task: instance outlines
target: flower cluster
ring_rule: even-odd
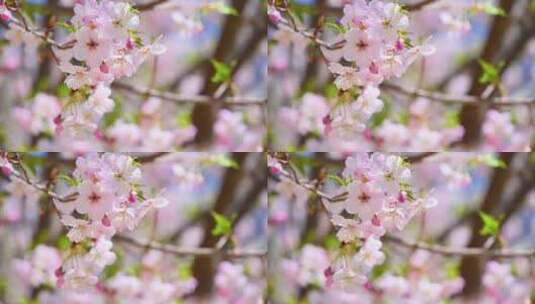
[[[522,281],[521,279],[515,277],[512,272],[512,265],[508,263],[502,263],[495,261],[491,261],[487,263],[485,271],[482,278],[482,283],[486,290],[483,299],[483,303],[499,303],[503,302],[518,303],[525,302],[530,297],[529,282]]]
[[[488,111],[482,127],[483,134],[485,141],[483,148],[484,150],[497,151],[530,151],[530,135],[533,131],[532,127],[514,123],[512,118],[513,114],[508,112],[501,112],[493,109]]]
[[[0,0],[0,20],[5,21],[6,21],[10,20],[12,16],[10,11],[7,8],[5,4],[5,0]]]
[[[438,303],[449,298],[460,291],[464,285],[463,279],[458,277],[449,277],[441,271],[437,271],[431,265],[439,267],[441,259],[434,261],[429,253],[424,251],[416,251],[406,263],[408,275],[404,276],[388,271],[363,284],[355,284],[346,289],[329,288],[323,272],[324,266],[329,264],[329,254],[326,249],[313,245],[307,244],[301,250],[297,260],[287,259],[282,260],[279,265],[284,281],[288,283],[294,284],[302,288],[310,288],[307,296],[310,303],[323,303],[335,300],[338,303]]]
[[[114,103],[109,97],[111,92],[109,86],[115,79],[132,75],[150,54],[158,55],[164,52],[165,48],[156,42],[148,43],[144,42],[139,33],[139,14],[129,3],[125,2],[88,0],[77,3],[74,7],[74,15],[71,20],[72,32],[67,38],[67,43],[73,47],[56,48],[55,53],[60,62],[59,69],[68,75],[65,80],[65,84],[71,89],[80,91],[82,97],[89,97],[86,102],[75,101],[57,121],[59,132],[64,128],[72,127],[76,130],[78,129],[94,131],[98,122],[103,114],[112,110]],[[93,92],[92,88],[97,88]]]
[[[250,111],[246,113],[242,112],[234,112],[224,109],[218,112],[217,120],[214,125],[215,138],[215,144],[214,149],[220,151],[262,151],[262,136],[264,129],[261,111]]]
[[[343,31],[335,38],[335,43],[343,42],[343,46],[333,50],[325,48],[322,50],[330,62],[329,67],[332,73],[337,75],[335,83],[340,90],[348,90],[355,86],[378,86],[383,80],[395,77],[400,77],[414,60],[420,55],[427,55],[433,53],[433,48],[425,45],[415,46],[408,36],[409,24],[409,19],[406,12],[404,12],[399,4],[390,2],[355,0],[352,5],[348,4],[344,8],[344,15],[340,22]],[[343,59],[347,64],[340,63]]]
[[[78,289],[93,286],[98,282],[98,274],[108,265],[112,264],[117,256],[111,251],[113,245],[111,239],[116,232],[128,229],[133,230],[139,221],[152,209],[164,207],[168,202],[163,197],[157,196],[146,200],[141,183],[141,171],[132,158],[125,155],[107,153],[102,155],[96,154],[91,154],[85,157],[79,157],[76,161],[76,168],[73,174],[74,178],[70,181],[73,189],[67,197],[74,197],[68,202],[55,200],[55,204],[60,212],[61,221],[69,230],[67,236],[69,240],[76,244],[73,248],[71,256],[64,262],[62,268],[57,271],[58,285]]]
[[[246,275],[246,270],[244,265],[231,263],[231,262],[224,261],[219,264],[218,268],[218,272],[215,278],[215,284],[217,291],[217,295],[213,301],[218,304],[245,303],[261,303],[264,285],[256,283],[256,282]]]
[[[356,0],[351,4],[347,4],[344,8],[344,15],[340,21],[341,31],[335,39],[335,48],[322,48],[323,52],[329,63],[329,70],[336,76],[335,83],[338,89],[346,91],[356,87],[364,87],[359,97],[348,105],[344,105],[325,119],[329,129],[338,126],[346,129],[362,131],[365,123],[373,114],[381,111],[384,103],[378,98],[381,91],[376,87],[385,80],[394,77],[400,77],[419,55],[428,55],[434,52],[432,47],[425,45],[415,46],[408,36],[409,26],[409,17],[399,4],[389,2]]]
[[[326,206],[332,214],[332,223],[338,227],[337,237],[343,244],[342,252],[339,257],[325,273],[331,283],[343,286],[347,284],[364,283],[367,279],[366,274],[376,265],[383,264],[385,257],[381,250],[382,244],[380,238],[388,231],[401,231],[418,212],[436,205],[436,200],[427,194],[417,192],[413,187],[411,181],[411,171],[401,157],[392,155],[362,153],[346,159],[343,175],[347,182],[345,189],[348,193],[346,201],[335,203],[331,203]],[[353,255],[353,247],[356,243],[361,248]]]

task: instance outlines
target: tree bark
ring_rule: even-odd
[[[242,181],[244,170],[243,165],[248,155],[247,153],[233,153],[233,160],[238,164],[239,168],[228,168],[225,173],[221,187],[216,201],[212,211],[222,214],[228,213],[228,208],[232,203],[235,198],[241,179]],[[204,296],[210,294],[212,290],[215,273],[216,257],[199,256],[195,260],[193,266],[193,274],[199,284],[196,289],[195,294],[199,296]],[[203,228],[205,235],[200,247],[205,247],[212,248],[217,244],[219,237],[213,235],[211,232],[215,225],[214,220],[207,220]]]
[[[481,128],[484,118],[486,109],[479,104],[472,104],[470,105],[464,105],[461,111],[460,118],[461,125],[464,127],[465,132],[461,143],[468,146],[474,146],[479,143],[481,135]],[[501,49],[510,21],[509,17],[495,16],[492,22],[482,54],[480,59],[490,62],[494,62]],[[479,96],[484,92],[486,85],[480,83],[478,80],[481,74],[480,69],[472,69],[472,85],[469,91],[468,95],[475,96]],[[501,0],[499,6],[509,15],[515,2],[514,0]]]
[[[235,45],[238,35],[240,29],[243,10],[247,2],[246,0],[233,0],[231,4],[239,12],[239,16],[228,15],[225,20],[219,40],[214,54],[213,59],[222,62],[226,62],[230,53]],[[213,126],[217,115],[215,106],[210,104],[203,104],[194,106],[192,114],[192,124],[196,127],[197,131],[195,142],[200,145],[206,145],[213,139]],[[218,84],[212,82],[211,77],[214,72],[212,65],[207,65],[205,69],[204,78],[204,84],[201,95],[213,95],[217,89]]]
[[[501,200],[511,174],[511,165],[515,154],[513,153],[502,153],[499,158],[506,164],[506,168],[496,168],[493,174],[486,194],[483,201],[480,211],[484,212],[491,215],[496,215]],[[472,296],[476,294],[480,291],[482,274],[484,263],[484,258],[475,256],[467,256],[462,259],[460,269],[461,275],[465,281],[465,285],[462,293],[467,296]],[[487,239],[479,233],[483,225],[481,218],[477,217],[472,223],[471,238],[467,247],[482,247]]]

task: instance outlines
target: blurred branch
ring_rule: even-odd
[[[307,180],[309,179],[300,179],[295,169],[291,165],[289,160],[284,160],[278,159],[288,170],[288,172],[283,170],[278,174],[280,174],[296,183],[299,186],[318,196],[320,200],[324,199],[330,202],[338,202],[343,201],[347,199],[348,192],[343,192],[333,196],[327,194],[318,189],[317,185],[312,181]],[[435,155],[438,152],[427,152],[404,157],[405,161],[412,164],[418,163],[424,160],[428,157]],[[278,156],[273,155],[274,159]]]
[[[392,83],[382,83],[381,88],[392,91],[408,96],[416,96],[426,98],[430,100],[451,104],[483,104],[493,106],[507,106],[526,105],[535,104],[535,98],[518,98],[496,97],[488,98],[466,95],[462,96],[458,96],[436,92],[433,92],[421,89],[411,89]]]
[[[501,153],[500,158],[506,166],[505,168],[495,168],[493,173],[480,209],[481,212],[495,216],[511,175],[512,167],[512,163],[515,153]],[[475,294],[479,291],[481,283],[481,276],[483,269],[483,259],[478,256],[466,256],[462,259],[460,269],[461,275],[465,281],[465,285],[463,291],[464,295],[470,295]],[[471,233],[471,237],[467,247],[481,247],[487,242],[487,237],[480,234],[483,224],[481,218],[477,218],[472,222]]]
[[[239,13],[238,16],[227,15],[221,28],[221,33],[217,42],[215,50],[212,59],[222,62],[229,62],[229,56],[236,45],[236,42],[240,35],[242,28],[243,15],[246,5],[250,1],[242,0],[233,0],[228,3]],[[213,129],[217,116],[218,107],[214,104],[204,104],[196,104],[191,114],[192,122],[197,131],[193,142],[201,146],[210,143],[214,134]],[[202,95],[214,95],[218,89],[218,84],[211,81],[211,77],[214,73],[214,69],[212,65],[208,65],[203,72],[204,82],[201,92]]]
[[[51,191],[51,186],[49,183],[43,184],[39,182],[35,181],[31,178],[23,165],[20,157],[18,153],[15,153],[15,159],[8,157],[7,158],[10,163],[16,167],[20,168],[20,172],[17,170],[13,170],[12,175],[41,192],[52,198],[61,202],[69,202],[75,200],[78,193],[72,193],[65,196],[60,195],[52,190]],[[146,163],[151,162],[160,157],[168,153],[166,152],[160,152],[138,157],[134,158],[141,163]]]
[[[217,198],[213,207],[212,211],[223,215],[228,214],[228,208],[232,203],[239,189],[240,182],[244,175],[244,165],[249,153],[233,153],[232,157],[238,166],[238,168],[227,168],[223,177]],[[198,281],[204,283],[197,286],[195,293],[199,295],[209,294],[212,290],[215,271],[215,257],[211,256],[200,256],[195,259],[192,267],[193,275]],[[204,236],[200,247],[216,247],[220,237],[216,236],[211,233],[215,226],[214,220],[204,221],[204,228],[203,226]]]
[[[153,1],[142,4],[138,4],[134,6],[134,8],[140,11],[144,11],[152,9],[157,6],[166,2],[170,0],[153,0]]]
[[[422,0],[422,1],[412,4],[406,4],[403,6],[406,10],[411,11],[415,11],[423,9],[424,7],[429,5],[435,2],[437,2],[437,0]]]
[[[74,40],[69,41],[65,43],[61,44],[57,42],[46,34],[36,29],[31,28],[31,26],[26,21],[22,22],[15,18],[11,18],[10,21],[40,39],[45,43],[55,47],[59,49],[68,49],[73,47],[76,41]],[[20,17],[23,18],[25,17]]]
[[[116,82],[112,84],[112,87],[121,90],[127,91],[138,95],[155,97],[174,102],[178,104],[220,104],[226,106],[264,106],[267,102],[265,98],[245,97],[233,97],[217,98],[209,96],[195,95],[186,96],[165,91],[161,91],[144,87],[131,85],[129,84]]]
[[[461,110],[460,121],[465,131],[461,142],[466,145],[476,145],[480,140],[482,130],[482,126],[486,110],[481,104],[465,104]],[[480,58],[486,62],[495,63],[496,58],[502,46],[506,44],[504,42],[510,23],[510,17],[498,16],[494,16],[491,23],[490,27]],[[485,91],[488,85],[478,82],[481,74],[481,69],[477,69],[472,72],[472,85],[468,92],[469,96],[481,96]],[[504,11],[507,16],[510,16],[513,7],[516,1],[512,0],[501,0],[498,5]]]
[[[503,258],[530,258],[535,257],[535,249],[492,249],[468,247],[454,247],[431,244],[406,240],[397,236],[385,235],[383,238],[384,241],[412,249],[419,249],[446,256],[465,256],[480,257]]]
[[[48,185],[42,184],[38,182],[31,179],[26,171],[22,165],[20,161],[20,157],[16,154],[19,160],[15,161],[8,157],[8,160],[14,165],[20,168],[21,172],[15,170],[10,174],[12,175],[45,194],[52,198],[61,202],[68,202],[74,200],[73,196],[78,194],[74,193],[66,196],[62,196],[53,191],[49,189]]]
[[[266,250],[242,249],[224,249],[200,247],[182,247],[165,244],[153,241],[143,241],[136,238],[126,236],[116,235],[113,239],[142,248],[155,250],[180,256],[202,256],[211,257],[219,255],[226,258],[239,258],[258,257],[262,257],[266,255]]]

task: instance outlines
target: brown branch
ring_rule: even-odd
[[[472,96],[466,95],[458,96],[436,92],[433,92],[421,89],[412,89],[391,83],[382,83],[381,88],[399,93],[408,96],[414,96],[426,98],[433,101],[437,101],[449,104],[483,104],[491,106],[507,106],[526,105],[535,104],[535,98],[517,98],[497,97],[487,98],[476,96]]]
[[[218,99],[210,96],[194,95],[182,95],[164,91],[161,91],[144,87],[130,85],[130,84],[116,82],[112,84],[112,87],[117,89],[127,91],[139,95],[155,97],[174,102],[178,104],[220,104],[224,106],[263,106],[267,103],[265,98],[245,97],[227,97]]]
[[[480,209],[483,212],[495,216],[504,192],[507,188],[508,182],[511,176],[511,169],[515,153],[501,153],[500,158],[505,164],[507,168],[496,168],[493,173]],[[463,291],[464,295],[471,295],[479,292],[481,285],[481,276],[483,269],[484,260],[480,257],[476,256],[466,256],[461,260],[460,271],[462,276],[465,281],[465,285]],[[472,222],[471,233],[471,238],[468,243],[468,247],[483,247],[487,241],[486,237],[480,234],[483,224],[481,218],[477,218]]]
[[[39,183],[33,180],[27,176],[26,177],[24,173],[21,173],[16,170],[14,170],[11,175],[12,175],[28,184],[29,185],[50,197],[61,202],[68,202],[73,200],[74,198],[73,197],[74,193],[66,196],[62,196],[51,190],[45,185]]]
[[[136,238],[126,236],[116,235],[113,239],[142,248],[155,250],[180,256],[204,256],[206,257],[221,256],[225,258],[246,258],[255,257],[260,258],[266,256],[266,250],[244,249],[231,249],[227,250],[223,249],[202,247],[181,247],[163,243],[152,241],[140,240]]]
[[[406,4],[403,6],[406,10],[411,11],[415,11],[423,9],[424,7],[429,5],[437,1],[438,0],[422,0],[422,1],[412,4]]]
[[[232,203],[239,189],[239,186],[244,175],[244,164],[248,157],[248,153],[233,153],[233,159],[239,168],[229,168],[225,171],[219,191],[218,195],[212,210],[220,214],[228,214],[228,208]],[[192,268],[193,274],[196,279],[204,284],[198,285],[195,294],[200,295],[209,294],[213,287],[213,282],[215,271],[216,261],[215,257],[207,256],[200,256],[195,259]],[[205,221],[203,226],[204,236],[200,246],[205,247],[217,247],[220,237],[216,236],[211,233],[215,226],[214,220]]]
[[[480,257],[503,258],[530,258],[535,257],[535,249],[491,249],[471,247],[453,247],[433,244],[429,244],[424,242],[418,242],[406,240],[402,238],[390,235],[385,235],[382,239],[387,242],[388,242],[412,249],[419,249],[438,254],[446,256],[459,256]]]
[[[463,106],[460,115],[460,122],[465,131],[462,139],[462,143],[469,146],[475,145],[479,143],[482,132],[482,126],[486,110],[481,104],[467,104]],[[501,48],[504,44],[505,39],[510,23],[510,18],[499,16],[495,16],[492,21],[481,55],[481,59],[491,63],[495,62],[497,56]],[[485,92],[487,85],[479,82],[478,80],[482,72],[479,68],[473,71],[471,76],[472,80],[472,85],[467,94],[471,96],[480,96]],[[499,5],[503,10],[509,16],[516,1],[512,0],[500,0]]]
[[[26,22],[22,22],[15,18],[11,18],[10,21],[23,29],[28,32],[40,39],[47,44],[59,49],[68,49],[73,47],[75,42],[74,40],[61,44],[57,42],[53,39],[49,37],[46,33],[43,33],[36,29],[31,28]]]
[[[155,1],[147,2],[149,3],[135,5],[134,8],[140,11],[145,11],[153,9],[155,7],[168,1],[169,0],[153,0]]]
[[[318,189],[316,185],[312,182],[306,179],[302,179],[298,177],[297,173],[290,164],[289,161],[282,161],[282,162],[290,172],[282,171],[278,174],[280,174],[296,183],[299,186],[318,196],[322,200],[326,200],[330,202],[338,202],[343,201],[347,199],[348,192],[343,192],[339,194],[332,196],[325,193]],[[404,160],[412,164],[418,163],[433,155],[437,154],[437,152],[426,152],[409,156],[404,158]]]
[[[230,62],[229,56],[234,48],[240,36],[239,34],[242,29],[243,15],[248,1],[244,0],[233,0],[229,2],[240,14],[237,16],[227,15],[221,28],[221,33],[217,42],[215,50],[212,59],[222,62]],[[214,135],[213,127],[217,117],[218,107],[214,104],[208,104],[197,104],[194,108],[191,114],[192,122],[198,131],[195,136],[194,143],[203,146],[210,143]],[[213,96],[216,92],[218,88],[218,84],[212,82],[210,77],[214,74],[214,69],[211,64],[203,71],[204,83],[200,94]]]

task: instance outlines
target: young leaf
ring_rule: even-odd
[[[499,81],[499,75],[500,71],[503,66],[503,62],[500,63],[496,66],[484,60],[480,59],[478,61],[481,67],[483,74],[480,76],[479,81],[480,83],[485,84],[498,83]]]
[[[239,15],[237,10],[231,6],[228,5],[222,1],[221,1],[210,4],[210,8],[212,9],[216,12],[227,15],[237,16]]]
[[[333,180],[340,186],[347,186],[348,182],[342,178],[336,175],[328,175],[328,178]]]
[[[239,167],[239,165],[234,160],[223,154],[221,154],[214,156],[211,160],[213,161],[212,162],[223,167],[227,168],[231,168],[238,169]]]
[[[481,9],[484,13],[495,16],[500,16],[504,17],[508,14],[503,9],[495,5],[491,2],[486,2],[481,5]]]
[[[214,83],[221,83],[229,80],[231,75],[231,68],[227,65],[212,58],[211,62],[213,67],[216,73],[212,76],[211,81]]]
[[[230,234],[232,226],[232,222],[223,215],[220,214],[216,212],[212,212],[212,216],[215,222],[215,227],[211,230],[212,235],[217,236],[227,235]]]
[[[479,156],[477,160],[482,164],[483,164],[492,168],[506,168],[507,166],[505,162],[495,155],[491,154],[485,154],[487,155],[483,155]]]
[[[499,220],[495,219],[493,216],[481,211],[479,213],[481,219],[483,223],[483,226],[479,232],[481,236],[497,236],[500,230],[500,224]]]
[[[61,180],[65,181],[69,186],[73,187],[78,186],[79,182],[77,179],[76,181],[76,179],[64,174],[61,174],[57,177]]]

